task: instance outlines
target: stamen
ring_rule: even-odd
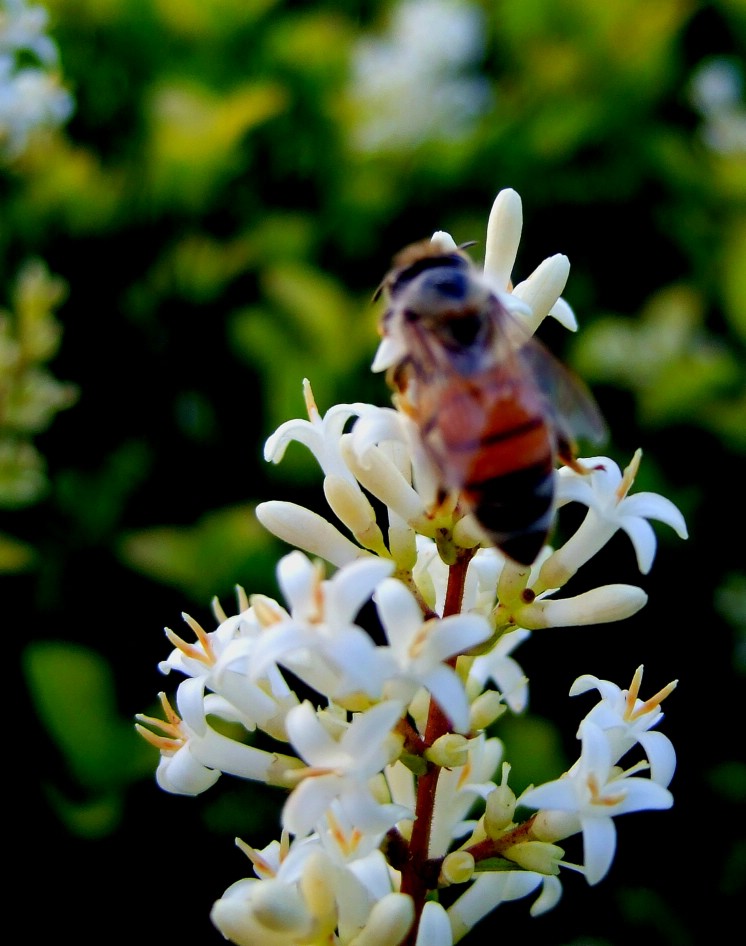
[[[325,593],[323,581],[324,577],[324,566],[320,560],[315,560],[314,565],[316,574],[313,591],[313,597],[315,612],[308,620],[312,623],[323,623],[324,615]]]
[[[249,845],[240,838],[236,837],[235,844],[251,861],[257,874],[266,877],[274,877],[276,872],[267,860],[255,849]]]
[[[331,835],[339,848],[344,854],[348,856],[353,853],[359,844],[362,837],[362,833],[359,829],[353,828],[349,836],[345,834],[344,830],[337,819],[331,811],[326,812],[326,819],[329,826]]]
[[[179,650],[186,656],[207,665],[211,664],[204,652],[196,647],[196,646],[185,641],[169,628],[165,628],[165,633],[168,640]]]
[[[457,786],[460,789],[463,785],[467,783],[471,775],[472,769],[471,760],[469,759],[463,767],[458,779]]]
[[[638,696],[643,674],[644,665],[640,665],[635,672],[626,697],[625,706],[624,718],[629,720],[633,718],[634,709]]]
[[[594,774],[590,774],[587,778],[587,784],[591,798],[592,804],[608,807],[612,807],[625,799],[625,793],[621,792],[615,795],[602,795],[596,778]]]
[[[308,415],[311,422],[320,421],[320,416],[313,394],[309,380],[304,378],[303,383],[303,388],[305,404]]]
[[[281,833],[279,857],[280,863],[283,863],[289,852],[290,848],[290,835],[287,829],[283,828]]]
[[[642,456],[642,450],[638,448],[633,457],[630,463],[625,469],[620,483],[616,490],[617,502],[621,502],[626,496],[634,482],[639,469]]]
[[[250,606],[254,609],[254,614],[263,629],[278,623],[283,619],[283,615],[270,599],[263,595],[256,594],[251,596],[250,601]]]
[[[135,718],[141,722],[158,729],[166,735],[160,735],[138,724],[135,727],[137,732],[150,743],[161,751],[168,753],[175,752],[183,746],[187,740],[181,727],[181,719],[171,706],[165,694],[161,691],[159,698],[167,720],[142,714],[136,714]]]
[[[663,700],[675,689],[678,684],[678,680],[674,680],[664,687],[656,694],[643,703],[639,708],[632,713],[630,719],[636,719],[657,708]]]
[[[160,736],[143,726],[136,723],[135,730],[148,742],[162,752],[167,753],[172,753],[178,751],[184,744],[184,740],[171,738]],[[158,720],[153,720],[145,718],[149,722],[156,724]]]
[[[429,631],[428,624],[431,622],[425,622],[418,630],[414,636],[408,648],[408,653],[411,658],[414,659],[418,657],[426,645]]]
[[[239,611],[241,613],[249,608],[249,602],[247,594],[243,586],[238,585],[235,587]]]
[[[216,657],[209,637],[207,633],[198,622],[186,613],[182,612],[182,617],[193,631],[199,642],[202,646],[206,656],[211,664],[215,663]]]
[[[222,624],[228,618],[217,596],[214,596],[211,603],[213,614],[218,624]]]
[[[158,695],[159,700],[166,716],[171,725],[180,726],[181,722],[181,719],[171,705],[164,691],[160,691]]]

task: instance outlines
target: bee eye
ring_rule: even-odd
[[[445,269],[432,279],[432,287],[443,297],[460,300],[463,299],[467,292],[467,280],[464,273],[458,271]]]

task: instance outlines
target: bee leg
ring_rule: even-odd
[[[557,456],[561,463],[581,475],[588,475],[596,470],[603,469],[603,465],[587,466],[583,464],[576,458],[574,447],[568,440],[561,439],[558,445]]]

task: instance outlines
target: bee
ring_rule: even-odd
[[[462,247],[449,247],[436,240],[409,245],[396,256],[375,297],[383,295],[387,303],[378,330],[389,347],[384,366],[398,406],[413,418],[425,453],[437,473],[441,501],[454,490],[464,508],[473,513],[488,541],[520,565],[531,566],[546,542],[554,520],[556,468],[559,462],[583,473],[589,472],[576,459],[576,437],[599,441],[605,436],[605,424],[591,394],[539,341],[532,337],[505,304],[506,296],[490,284]]]

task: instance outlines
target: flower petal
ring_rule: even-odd
[[[601,881],[608,871],[612,863],[616,847],[616,828],[611,817],[581,817],[583,838],[585,877],[588,883],[594,885]]]

